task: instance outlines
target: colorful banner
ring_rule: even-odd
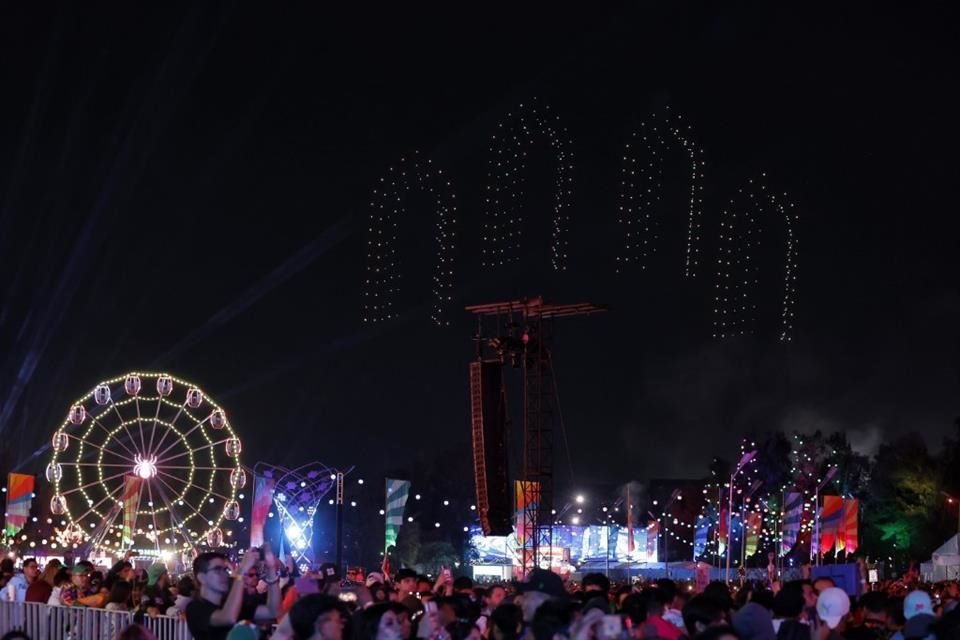
[[[272,505],[275,482],[275,478],[258,475],[254,479],[254,495],[251,508],[250,541],[252,547],[262,547],[264,543],[264,528]],[[284,536],[281,534],[281,544]]]
[[[124,545],[132,545],[134,542],[134,529],[136,522],[136,516],[139,508],[142,479],[135,475],[125,475],[122,497],[123,511],[123,518],[122,537]]]
[[[8,537],[12,537],[22,529],[26,523],[29,516],[34,489],[34,476],[29,474],[9,473],[8,477],[6,503],[6,516],[4,534]]]
[[[524,517],[524,512],[529,505],[534,509],[538,509],[540,491],[538,482],[532,481],[515,481],[515,503],[516,507],[515,518],[515,530],[519,546],[523,547],[528,537],[535,532],[527,531],[526,523]]]
[[[838,534],[838,541],[843,538],[845,550],[847,555],[853,554],[857,551],[859,538],[858,534],[859,524],[859,500],[855,499],[848,499],[843,501],[843,506],[842,527],[841,534]]]
[[[819,553],[824,554],[829,553],[835,545],[842,520],[843,500],[841,496],[824,496],[822,510],[820,520],[820,538]]]
[[[697,523],[695,532],[693,548],[693,561],[695,561],[701,556],[705,554],[706,550],[710,527],[710,519],[706,516],[701,516]]]
[[[757,552],[759,541],[759,536],[762,525],[762,515],[758,512],[751,512],[746,516],[745,525],[745,556],[748,558],[752,556]]]
[[[784,501],[782,517],[781,542],[781,556],[784,556],[792,550],[797,540],[801,526],[803,510],[803,495],[799,492],[787,492],[784,497]]]
[[[653,522],[646,528],[646,553],[648,558],[656,557],[657,551],[658,535],[659,537],[660,526],[659,522]]]
[[[389,552],[390,548],[396,545],[398,534],[403,522],[403,517],[411,483],[407,481],[387,478],[386,483],[385,535],[385,551]]]

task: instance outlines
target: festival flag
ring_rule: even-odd
[[[825,554],[832,550],[836,542],[842,518],[843,499],[839,496],[824,496],[824,500],[820,520],[820,538],[819,553]]]
[[[124,483],[122,496],[123,512],[123,518],[122,537],[124,545],[132,545],[134,542],[134,528],[136,521],[136,515],[139,508],[142,479],[135,475],[129,474],[124,476]]]
[[[389,553],[390,547],[395,546],[400,528],[403,522],[403,517],[411,483],[407,481],[387,478],[386,483],[385,535],[385,551]]]
[[[801,525],[803,509],[803,495],[799,492],[787,492],[784,497],[782,529],[781,534],[781,557],[789,553],[796,543],[799,533]]]
[[[759,541],[759,535],[762,525],[762,518],[760,512],[751,512],[746,516],[745,529],[745,554],[748,558],[757,552]]]
[[[4,532],[7,537],[12,537],[21,530],[26,523],[29,516],[34,489],[34,476],[29,474],[9,473],[8,478],[6,502],[6,516]]]
[[[659,522],[653,522],[647,527],[646,534],[646,553],[648,559],[654,557],[657,552],[657,546],[660,527]]]
[[[633,554],[635,550],[634,528],[635,524],[634,517],[634,509],[631,498],[629,485],[628,483],[626,490],[627,514],[627,548],[628,554]]]
[[[730,521],[728,508],[724,505],[720,510],[717,535],[718,553],[720,555],[724,554],[727,547]]]
[[[819,505],[814,505],[814,519],[813,530],[810,539],[810,555],[812,561],[819,553],[820,545],[820,522],[819,518],[821,511]]]
[[[527,538],[535,533],[527,530],[524,513],[529,504],[532,509],[536,510],[539,504],[540,488],[539,483],[535,481],[515,481],[515,497],[516,513],[515,528],[518,546],[522,548],[525,545]]]
[[[275,478],[257,475],[254,481],[254,496],[251,510],[250,541],[251,547],[262,547],[264,543],[264,527],[272,505],[275,482]],[[281,542],[284,534],[281,531]]]
[[[695,561],[706,552],[708,538],[710,527],[710,519],[706,516],[700,516],[697,523],[694,540],[693,551],[693,561]]]
[[[847,555],[855,553],[858,548],[858,533],[859,499],[848,499],[843,501],[842,536]],[[838,534],[838,541],[842,535]]]

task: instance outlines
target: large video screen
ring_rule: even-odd
[[[617,526],[585,526],[557,525],[552,528],[552,554],[556,561],[563,560],[572,564],[608,560],[613,563],[640,563],[657,562],[659,541],[655,532],[642,528],[634,528],[634,549],[632,553],[628,552],[629,538],[626,528]],[[481,564],[521,564],[516,536],[483,536],[479,526],[473,526],[470,532],[471,545],[476,553],[474,562]]]

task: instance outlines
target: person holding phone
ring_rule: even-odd
[[[186,615],[189,631],[195,640],[225,640],[231,628],[241,619],[244,591],[244,576],[260,562],[260,550],[251,549],[242,556],[237,572],[231,575],[227,557],[223,553],[209,552],[200,554],[193,562],[194,574],[200,588],[199,597],[187,604]],[[264,580],[268,587],[266,604],[256,606],[252,615],[254,622],[266,622],[275,619],[280,606],[281,598],[275,560],[271,555],[264,558],[265,571]]]

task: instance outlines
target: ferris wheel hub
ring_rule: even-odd
[[[142,457],[139,453],[134,458],[135,465],[133,469],[134,474],[145,480],[151,479],[157,475],[157,456]]]

